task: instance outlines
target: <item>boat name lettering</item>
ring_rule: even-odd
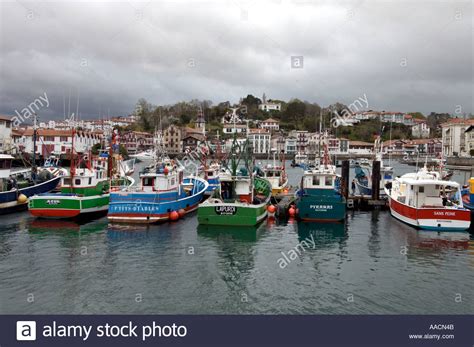
[[[310,205],[310,209],[319,210],[324,210],[333,209],[333,206],[331,205]]]
[[[219,215],[235,215],[237,211],[237,207],[235,206],[216,206],[215,208],[215,212]]]
[[[440,211],[436,211],[435,210],[434,215],[441,216],[454,216],[456,215],[455,212],[450,212]]]
[[[48,199],[47,201],[46,199],[46,204],[51,205],[56,205],[60,204],[60,200],[52,199]]]

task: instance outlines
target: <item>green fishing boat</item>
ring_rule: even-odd
[[[29,199],[29,212],[34,216],[44,218],[66,219],[80,217],[85,215],[98,214],[104,214],[108,212],[110,191],[115,191],[123,189],[128,186],[133,184],[133,179],[129,177],[116,177],[113,172],[114,162],[118,164],[119,156],[110,151],[110,153],[102,153],[97,157],[92,159],[90,154],[87,160],[82,159],[77,162],[77,168],[74,159],[74,154],[71,155],[71,166],[70,175],[61,177],[60,191],[35,195]]]
[[[247,142],[240,146],[235,139],[231,151],[231,167],[227,174],[221,174],[219,186],[209,198],[199,205],[198,212],[198,218],[199,224],[208,225],[239,226],[252,226],[256,225],[265,219],[267,215],[267,205],[271,199],[272,187],[269,181],[263,178],[256,177],[253,173],[253,161],[250,154],[251,150]],[[238,166],[243,159],[244,167],[238,170]]]

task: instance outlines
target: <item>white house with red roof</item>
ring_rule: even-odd
[[[269,130],[270,132],[274,132],[279,131],[280,127],[279,125],[279,121],[272,118],[268,118],[260,123],[260,127],[263,129]]]

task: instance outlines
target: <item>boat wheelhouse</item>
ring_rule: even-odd
[[[392,182],[391,187],[385,188],[386,192],[389,197],[390,209],[392,216],[408,224],[421,229],[445,231],[460,231],[468,229],[470,225],[470,211],[463,206],[463,204],[460,186],[457,182],[441,180],[438,172],[429,172],[426,167],[415,173],[410,173],[397,178]]]

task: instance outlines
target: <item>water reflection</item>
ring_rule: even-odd
[[[59,220],[37,219],[33,219],[28,222],[27,227],[29,233],[39,236],[44,236],[52,234],[61,234],[69,236],[77,236],[81,234],[86,234],[102,232],[106,227],[108,221],[104,220],[91,222],[82,222],[82,223],[70,220]]]
[[[332,247],[335,245],[344,246],[345,243],[348,237],[347,230],[347,223],[322,223],[304,222],[300,221],[294,225],[297,227],[299,243],[305,240],[314,240],[315,248],[327,248]]]
[[[439,232],[433,231],[415,230],[409,239],[409,244],[416,247],[420,248],[437,250],[438,249],[452,249],[465,250],[469,248],[470,233],[466,232]]]
[[[256,226],[225,226],[203,225],[198,225],[197,230],[198,235],[209,238],[216,239],[218,242],[226,240],[235,240],[247,242],[256,242],[262,235],[265,229],[265,222],[260,225]]]

